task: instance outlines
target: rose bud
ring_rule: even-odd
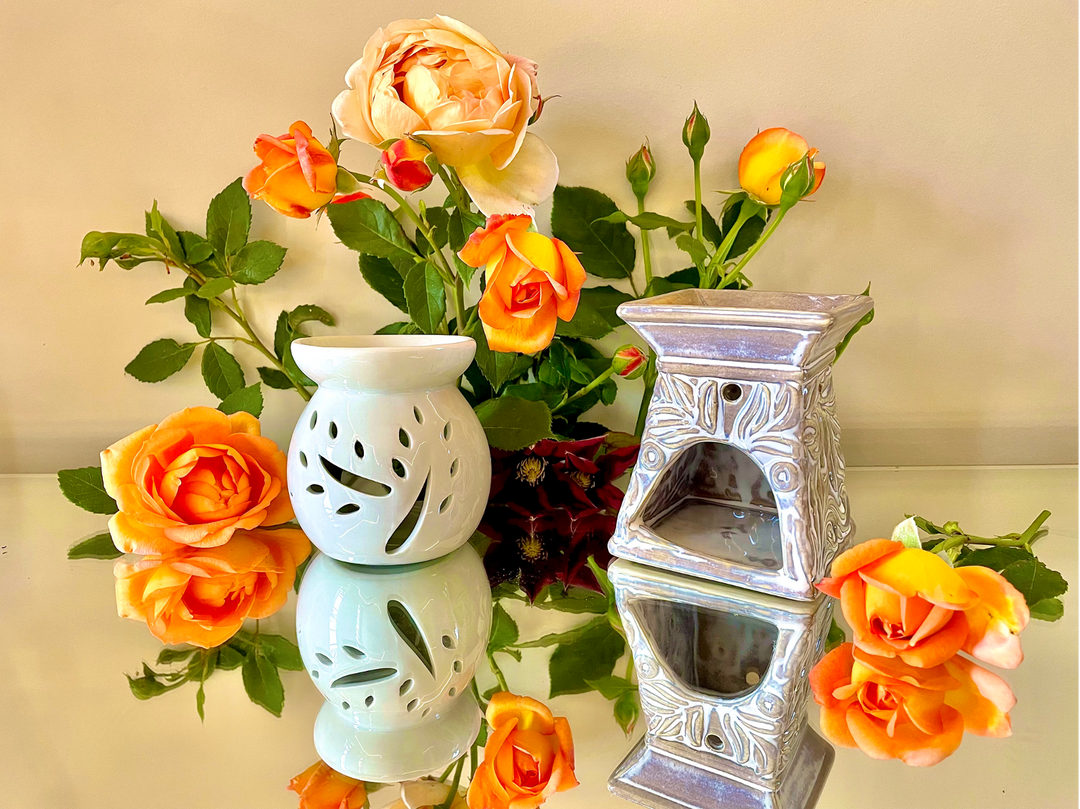
[[[711,131],[707,119],[700,111],[695,102],[693,111],[686,120],[682,134],[682,139],[688,150],[692,159],[695,163],[701,160],[705,146],[711,138]]]
[[[341,204],[361,199],[371,199],[372,197],[368,194],[361,191],[340,195],[334,198],[331,202],[331,204]]]
[[[656,166],[647,141],[642,147],[629,158],[626,164],[626,176],[636,197],[640,199],[646,195],[651,181],[654,177],[656,172]]]
[[[784,190],[789,190],[789,194],[798,194],[795,200],[811,195],[819,189],[825,173],[825,164],[814,160],[819,150],[810,148],[806,140],[797,134],[786,129],[777,127],[764,130],[750,140],[740,155],[738,166],[739,181],[742,188],[756,201],[769,206],[780,205]],[[812,168],[813,178],[808,177]]]
[[[626,345],[619,348],[615,353],[612,360],[612,367],[617,375],[627,379],[636,379],[644,374],[648,360],[647,355],[639,347],[632,345]]]
[[[388,180],[398,189],[407,192],[417,191],[427,187],[432,180],[433,174],[424,161],[431,152],[418,142],[408,139],[401,139],[392,144],[389,149],[383,152],[381,158]]]
[[[261,162],[244,177],[243,186],[253,199],[260,199],[282,214],[296,218],[306,218],[330,202],[336,191],[337,166],[334,157],[312,134],[310,127],[302,121],[296,121],[290,128],[289,132],[279,137],[260,135],[255,141],[254,150]]]

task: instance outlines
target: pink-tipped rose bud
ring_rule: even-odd
[[[434,176],[424,161],[431,152],[418,142],[408,139],[401,139],[392,144],[389,149],[382,153],[381,160],[388,179],[398,189],[407,192],[417,191],[427,187]]]
[[[626,176],[636,197],[640,199],[644,197],[656,172],[656,166],[647,141],[642,147],[628,159],[626,166]]]
[[[627,379],[635,379],[641,376],[645,371],[648,360],[647,355],[639,347],[632,345],[625,345],[617,350],[613,357],[612,366],[616,374]]]

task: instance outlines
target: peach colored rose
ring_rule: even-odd
[[[247,618],[259,619],[269,617],[284,605],[295,578],[296,568],[310,554],[310,543],[300,529],[283,528],[275,530],[236,531],[227,544],[212,548],[185,548],[160,554],[151,554],[132,564],[119,560],[115,563],[116,593],[119,616],[146,622],[152,634],[166,644],[188,643],[204,648],[212,648],[225,642],[240,629]]]
[[[298,809],[362,809],[367,799],[365,783],[337,772],[320,760],[290,781],[288,789],[295,792],[299,795]]]
[[[840,599],[842,611],[853,631],[855,645],[871,654],[900,658],[908,664],[926,669],[943,663],[962,649],[985,662],[1005,668],[1014,668],[1023,660],[1019,635],[1028,622],[1030,613],[1022,595],[1001,575],[987,568],[974,566],[953,568],[937,555],[890,540],[874,539],[851,548],[833,561],[831,576],[817,584],[819,590]]]
[[[915,668],[895,658],[884,658],[869,654],[847,642],[830,652],[811,670],[810,681],[815,700],[821,706],[820,725],[824,737],[842,747],[857,747],[874,759],[899,759],[912,766],[929,766],[940,762],[958,748],[965,730],[979,735],[1001,737],[1012,733],[1008,713],[1016,702],[1008,685],[1000,677],[959,656],[929,668]]]
[[[296,218],[307,218],[314,211],[328,204],[335,194],[337,181],[337,167],[335,159],[312,134],[310,127],[302,121],[296,121],[290,128],[289,132],[277,138],[267,135],[258,135],[253,149],[261,162],[246,175],[243,182],[244,188],[252,198],[262,200],[282,214]]]
[[[740,185],[749,195],[764,204],[772,206],[780,204],[781,190],[780,180],[785,170],[792,164],[802,159],[809,152],[812,161],[818,150],[810,148],[806,140],[795,133],[783,128],[770,128],[759,133],[746,144],[739,158],[738,171]],[[814,183],[804,197],[815,193],[822,183],[826,168],[824,162],[814,162]]]
[[[334,100],[333,114],[346,136],[374,145],[411,135],[423,139],[444,165],[453,166],[469,194],[484,213],[525,213],[551,195],[558,179],[558,162],[544,141],[526,130],[539,108],[540,97],[536,82],[536,64],[526,59],[504,54],[477,31],[449,17],[439,16],[426,20],[401,19],[377,31],[367,42],[362,56],[346,73],[347,89]]]
[[[575,314],[586,274],[576,255],[562,242],[528,230],[532,222],[528,216],[490,216],[485,227],[476,229],[458,255],[469,266],[486,268],[486,289],[479,303],[479,314],[489,346],[493,351],[532,353],[547,347],[553,338],[558,318],[568,322]]]
[[[182,410],[119,441],[101,453],[102,472],[106,491],[116,500],[120,511],[108,523],[115,546],[124,553],[160,554],[186,546],[206,548],[224,545],[236,530],[283,524],[294,517],[285,484],[286,458],[273,441],[260,436],[259,420],[244,411],[229,415],[205,406]]]
[[[487,708],[486,717],[491,730],[484,752],[484,757],[469,787],[467,799],[469,809],[535,809],[554,793],[568,790],[578,785],[574,772],[574,750],[570,727],[564,717],[554,717],[545,705],[533,699],[503,692],[494,694]]]

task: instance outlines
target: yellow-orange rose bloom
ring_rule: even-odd
[[[820,727],[825,737],[838,746],[860,748],[874,759],[899,759],[912,766],[929,766],[939,762],[958,748],[965,730],[983,736],[1001,737],[1011,735],[1009,712],[1016,702],[1011,690],[1003,679],[959,655],[931,668],[916,668],[896,659],[877,657],[846,642],[829,653],[810,672],[810,682],[815,700],[821,706]]]
[[[952,567],[937,555],[890,540],[874,539],[852,548],[834,559],[830,577],[819,582],[818,589],[840,599],[842,611],[853,632],[855,646],[871,654],[899,658],[912,666],[929,668],[943,663],[962,649],[985,662],[1005,668],[1014,668],[1023,660],[1019,635],[1028,622],[1030,613],[1022,595],[1001,575],[983,566]]]
[[[286,458],[273,441],[261,436],[258,420],[244,411],[228,415],[209,407],[188,408],[119,441],[100,454],[105,490],[116,500],[120,511],[110,519],[109,528],[116,548],[125,553],[160,554],[186,546],[206,548],[224,545],[236,530],[283,524],[294,517],[285,484]]]
[[[296,776],[290,781],[288,789],[295,792],[299,795],[298,809],[361,809],[367,799],[365,783],[337,772],[320,760],[302,773]]]
[[[467,798],[469,809],[535,809],[554,793],[568,790],[578,785],[574,772],[574,747],[569,724],[564,717],[554,717],[548,708],[536,700],[504,692],[494,694],[485,713],[491,730],[484,752],[484,757],[469,787]]]
[[[477,31],[449,17],[439,16],[426,20],[401,19],[376,32],[365,45],[363,56],[346,73],[346,89],[333,102],[333,114],[346,136],[374,145],[413,134],[425,142],[443,164],[455,167],[463,185],[483,213],[524,213],[550,196],[557,182],[558,164],[554,154],[540,138],[526,130],[540,103],[535,62],[503,53]]]
[[[473,267],[486,267],[486,288],[477,308],[489,346],[493,351],[532,353],[547,347],[553,338],[558,318],[568,322],[575,314],[586,273],[577,257],[565,243],[528,230],[531,220],[528,216],[490,216],[485,227],[476,230],[459,253],[463,262]]]
[[[277,138],[267,135],[259,135],[253,148],[261,162],[244,177],[243,186],[252,198],[262,200],[282,214],[296,218],[308,218],[312,212],[326,205],[333,199],[337,185],[337,165],[332,155],[312,134],[311,128],[305,122],[297,121],[290,128],[289,132]]]
[[[247,618],[259,619],[269,617],[284,605],[294,581],[297,566],[310,554],[311,545],[300,529],[283,528],[275,530],[237,531],[225,545],[213,548],[185,548],[163,554],[151,554],[132,564],[119,559],[114,568],[119,616],[146,622],[152,634],[166,644],[187,643],[209,649],[227,641],[240,629]]]
[[[781,178],[785,170],[792,164],[800,160],[809,153],[812,161],[818,150],[810,148],[806,140],[799,135],[784,128],[770,128],[759,133],[746,144],[739,158],[738,171],[740,185],[750,196],[767,205],[779,205],[781,198]],[[822,183],[826,168],[824,162],[813,162],[814,182],[804,197],[815,193]]]

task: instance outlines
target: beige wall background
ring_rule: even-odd
[[[858,293],[871,280],[879,312],[837,367],[837,397],[848,461],[860,465],[1074,463],[1077,453],[1077,7],[1075,1],[866,3],[862,0],[799,2],[540,0],[531,4],[370,0],[99,2],[37,0],[0,4],[0,186],[5,194],[0,210],[0,472],[43,472],[92,463],[101,447],[184,406],[213,403],[194,364],[166,382],[145,386],[121,370],[143,345],[162,336],[195,339],[178,303],[143,307],[149,295],[180,282],[153,264],[129,272],[76,267],[81,236],[88,230],[138,230],[153,199],[176,225],[201,231],[209,198],[253,164],[252,143],[258,133],[280,134],[295,119],[305,119],[321,134],[329,124],[329,105],[373,29],[396,18],[447,13],[479,29],[503,49],[538,61],[543,94],[555,94],[536,130],[559,155],[563,184],[597,186],[628,209],[634,201],[622,177],[623,161],[648,136],[660,167],[649,207],[673,215],[690,193],[690,165],[679,139],[679,128],[695,98],[713,126],[703,172],[706,189],[734,188],[738,150],[758,129],[782,124],[807,136],[829,167],[814,204],[800,205],[750,267],[760,289]],[[338,315],[342,333],[369,332],[399,317],[360,279],[354,255],[336,242],[327,224],[287,220],[256,204],[253,237],[274,239],[290,248],[284,269],[265,286],[245,290],[257,328],[269,336],[279,309],[318,302]],[[294,394],[267,390],[264,430],[284,443],[302,404]],[[349,143],[342,158],[359,171],[374,164],[374,150]],[[601,417],[615,427],[628,427],[633,396]],[[663,273],[686,265],[674,252],[660,251]],[[254,357],[240,356],[253,377]]]

